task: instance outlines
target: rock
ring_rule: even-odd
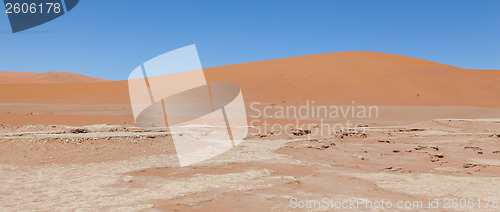
[[[466,168],[473,168],[474,167],[478,165],[476,164],[468,163],[464,163],[463,167]]]
[[[432,157],[443,158],[444,158],[444,153],[434,153],[436,154],[431,154]]]
[[[394,153],[399,153],[401,151],[399,150],[393,150]]]
[[[392,170],[395,172],[403,171],[403,168],[401,167],[394,167]]]
[[[127,131],[126,127],[119,125],[108,125],[110,126],[106,126],[108,127],[106,128],[108,132],[123,132]]]
[[[354,137],[361,138],[365,138],[368,136],[364,133],[358,132],[352,129],[349,129],[351,130],[343,131],[341,129],[340,133],[341,133],[340,137],[341,139],[347,137]]]
[[[435,153],[433,154],[429,154],[431,157],[431,162],[435,162],[439,161],[439,158],[444,158],[444,153]]]
[[[97,124],[95,125],[86,126],[80,127],[67,127],[67,130],[72,133],[79,134],[77,133],[82,133],[101,132],[123,132],[127,131],[127,128],[123,126],[117,125]]]
[[[500,154],[500,151],[496,150],[498,151],[493,151],[493,154]]]
[[[84,128],[78,128],[74,127],[76,128],[71,128],[67,129],[69,130],[69,132],[77,134],[82,133],[88,133],[88,130]]]
[[[392,143],[390,141],[386,140],[380,140],[377,142],[382,143]]]
[[[433,149],[437,151],[439,151],[439,147],[434,145],[427,145],[427,148],[429,148]]]
[[[418,145],[420,146],[418,146],[413,149],[417,150],[421,150],[428,147],[424,146]]]
[[[292,134],[296,136],[301,136],[309,134],[311,134],[311,130],[295,129],[293,131],[292,129]]]
[[[383,169],[392,170],[394,172],[399,172],[403,171],[403,168],[401,167],[387,167]]]
[[[411,128],[413,129],[400,129],[399,132],[414,132],[425,131],[425,129]]]
[[[324,149],[329,148],[331,146],[329,145],[322,145],[321,148]]]
[[[479,150],[483,150],[479,147],[469,146],[465,146],[464,149],[471,149],[476,151]]]

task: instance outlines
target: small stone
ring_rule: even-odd
[[[428,147],[424,146],[418,145],[420,146],[418,146],[413,149],[418,150],[420,150]]]
[[[444,153],[434,153],[436,154],[432,154],[431,156],[439,158],[444,158]]]
[[[476,164],[468,163],[464,163],[463,167],[466,168],[473,168],[474,167],[478,165]]]
[[[465,146],[464,149],[471,149],[475,151],[479,150],[483,150],[479,147],[471,146]]]
[[[437,151],[439,151],[439,147],[434,145],[429,145],[426,147],[433,149]]]

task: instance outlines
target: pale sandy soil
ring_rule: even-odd
[[[322,139],[288,134],[288,140],[269,134],[264,137],[252,135],[239,146],[219,156],[196,165],[180,168],[168,132],[160,131],[146,132],[134,127],[96,125],[89,127],[46,126],[34,125],[21,127],[3,126],[0,135],[0,182],[0,209],[13,211],[34,210],[42,211],[65,210],[161,211],[182,210],[218,211],[223,210],[267,210],[284,211],[291,210],[290,199],[321,200],[325,197],[334,200],[346,200],[352,198],[367,198],[372,201],[389,200],[419,200],[426,201],[430,198],[500,198],[500,120],[455,120],[445,119],[422,122],[403,126],[383,126],[358,128],[366,135],[353,133],[344,137],[332,135]]]

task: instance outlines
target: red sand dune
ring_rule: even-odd
[[[0,103],[27,103],[50,104],[73,105],[92,105],[115,104],[129,104],[127,81],[109,81],[111,82],[96,83],[92,83],[40,84],[0,84],[0,89],[10,91],[0,94]]]
[[[318,104],[339,105],[350,105],[354,101],[356,105],[403,106],[428,106],[451,105],[487,107],[500,107],[500,70],[470,70],[410,57],[383,53],[367,52],[340,52],[238,64],[204,69],[208,81],[219,81],[234,82],[241,87],[246,103],[255,101],[279,104],[305,104],[307,100],[314,101]],[[112,110],[109,105],[129,105],[127,81],[108,81],[69,73],[51,72],[42,74],[30,73],[0,72],[0,88],[3,92],[0,96],[0,103],[4,104],[0,116],[1,123],[9,124],[24,118],[5,114],[9,112],[8,104],[21,103],[59,105],[100,105],[101,111]],[[109,123],[109,117],[99,116],[87,121],[98,123]],[[127,107],[127,115],[117,122],[131,121],[131,113]],[[31,117],[29,123],[37,123],[36,118]],[[33,111],[39,106],[33,105]]]
[[[237,83],[243,89],[245,98],[251,101],[274,102],[291,101],[301,104],[308,100],[326,104],[342,105],[351,104],[354,100],[356,104],[395,105],[411,106],[422,105],[458,105],[500,107],[500,70],[494,70],[489,71],[465,69],[410,57],[391,54],[370,52],[340,52],[256,62],[224,66],[206,69],[209,80],[218,81],[229,81]]]
[[[16,72],[0,71],[0,84],[43,84],[66,83],[84,83],[107,82],[111,80],[107,80],[98,78],[90,77],[78,74],[62,72],[47,72],[43,73],[27,72]]]

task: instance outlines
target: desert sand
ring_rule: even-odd
[[[205,211],[238,210],[244,211],[267,210],[277,211],[314,210],[310,208],[294,209],[294,202],[326,199],[342,202],[361,198],[371,201],[422,201],[424,209],[430,199],[441,198],[439,210],[445,210],[445,198],[472,199],[478,208],[477,199],[500,199],[500,70],[471,70],[405,56],[371,52],[340,52],[206,68],[205,75],[209,82],[232,82],[240,86],[246,103],[250,132],[247,139],[240,145],[212,159],[187,167],[179,167],[169,130],[143,130],[134,124],[128,93],[127,81],[109,81],[67,73],[0,73],[0,133],[0,211],[98,210],[127,211],[151,211],[194,210]],[[280,107],[299,107],[307,104],[319,106],[378,106],[378,117],[345,117],[341,118],[313,117],[300,118],[300,122],[313,124],[311,129],[283,129],[279,132],[263,123],[282,125],[297,122],[296,117],[268,117],[257,113],[267,107],[272,116]],[[317,126],[320,121],[332,124],[350,122],[354,124],[352,128],[331,132]],[[496,211],[491,204],[485,209],[484,201],[481,210]],[[396,210],[385,208],[368,208],[368,210]],[[359,207],[366,209],[367,201]]]

